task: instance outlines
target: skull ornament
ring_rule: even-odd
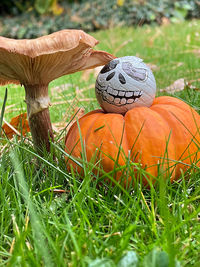
[[[107,112],[118,113],[125,114],[126,112],[134,107],[143,106],[150,107],[155,97],[156,89],[156,82],[153,74],[149,67],[144,63],[142,59],[134,56],[124,56],[126,57],[117,58],[111,61],[103,67],[98,75],[95,86],[97,99],[101,107]]]

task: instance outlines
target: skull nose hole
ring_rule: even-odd
[[[106,81],[108,81],[112,79],[114,77],[115,73],[116,72],[113,72],[111,73],[107,76]]]
[[[123,75],[120,73],[118,77],[121,84],[126,84],[126,81]]]

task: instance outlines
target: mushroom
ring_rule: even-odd
[[[48,94],[48,84],[53,80],[64,75],[106,64],[115,57],[105,51],[96,51],[91,48],[99,42],[96,39],[81,30],[62,30],[52,34],[34,39],[16,40],[3,37],[0,37],[0,85],[4,85],[10,83],[20,84],[24,86],[25,90],[25,101],[27,105],[27,111],[29,124],[34,144],[37,149],[41,149],[45,146],[48,152],[50,149],[50,140],[54,140],[52,127],[49,112],[50,100]]]

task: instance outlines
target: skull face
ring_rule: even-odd
[[[118,58],[111,61],[106,65],[102,69],[97,77],[95,89],[96,89],[96,95],[100,105],[106,112],[122,113],[123,114],[128,110],[138,106],[145,106],[149,107],[152,103],[155,96],[156,88],[156,83],[153,74],[149,68],[143,63],[142,59],[132,56],[128,56],[126,57]]]

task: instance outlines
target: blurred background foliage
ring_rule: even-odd
[[[82,29],[87,32],[95,31],[101,29],[105,29],[117,26],[134,26],[146,24],[161,24],[166,23],[169,21],[176,22],[193,18],[200,18],[200,0],[112,0],[77,0],[75,1],[69,0],[6,0],[0,0],[0,35],[12,38],[34,38],[67,28]]]

